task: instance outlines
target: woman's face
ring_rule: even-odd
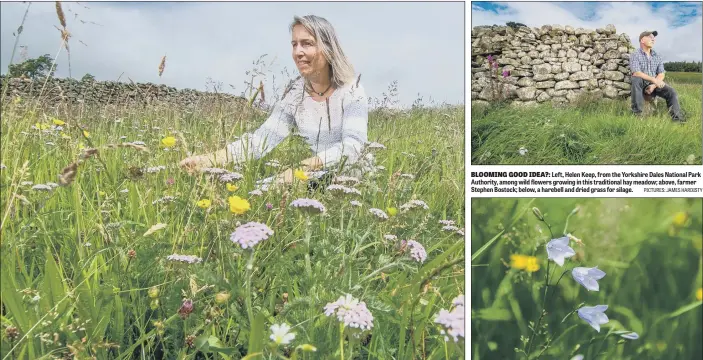
[[[328,66],[328,64],[322,52],[314,38],[302,25],[297,25],[293,27],[292,36],[292,53],[293,59],[300,74],[306,77],[319,74]]]

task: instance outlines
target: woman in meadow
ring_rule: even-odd
[[[292,133],[292,128],[297,127],[299,135],[305,138],[315,156],[300,161],[301,169],[307,173],[320,170],[326,171],[342,166],[346,168],[362,159],[361,152],[367,140],[367,127],[368,105],[364,90],[355,76],[353,67],[341,48],[334,29],[326,19],[312,15],[295,17],[290,29],[292,36],[292,56],[300,76],[290,84],[266,121],[252,134],[246,133],[240,139],[213,153],[189,157],[181,161],[181,167],[190,172],[201,168],[242,162],[249,158],[259,159],[272,150]],[[293,181],[294,169],[288,169],[276,177],[276,183],[289,183]]]

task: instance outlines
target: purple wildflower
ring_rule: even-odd
[[[304,198],[300,198],[291,202],[290,206],[305,211],[312,213],[324,213],[326,210],[323,204],[318,201],[314,199]]]
[[[179,316],[183,319],[186,319],[193,310],[193,303],[191,299],[184,299],[182,304],[178,311]]]
[[[458,231],[459,229],[459,228],[453,225],[445,225],[447,226],[443,226],[442,229],[444,231]]]
[[[196,256],[190,255],[186,255],[172,254],[167,257],[168,260],[182,262],[191,264],[198,263],[202,262],[202,259]]]
[[[382,221],[388,220],[389,217],[388,216],[385,212],[379,209],[375,208],[370,208],[369,211],[371,213],[377,217]]]
[[[421,208],[427,210],[429,209],[428,205],[423,201],[414,199],[415,200],[411,200],[405,204],[401,205],[400,208],[403,212],[406,212],[413,209],[417,208]]]
[[[410,249],[410,256],[418,262],[422,263],[426,260],[427,256],[427,254],[425,248],[421,244],[416,241],[412,240],[408,240],[406,243],[407,245]]]
[[[492,55],[488,55],[487,60],[492,63],[494,59],[493,59]]]
[[[241,174],[234,172],[226,172],[219,177],[220,182],[227,183],[228,183],[243,179],[243,177]]]
[[[249,222],[237,227],[230,237],[231,241],[240,245],[243,249],[252,248],[258,243],[267,239],[275,233],[267,225],[257,222]]]
[[[332,184],[327,187],[327,191],[328,190],[336,194],[345,194],[343,195],[354,194],[361,195],[361,192],[357,189],[348,187],[341,185],[336,184]]]
[[[504,70],[502,73],[503,78],[505,78],[509,76],[510,74],[511,73],[507,70]]]
[[[272,210],[273,206],[271,203],[266,203],[266,205],[265,205],[267,209],[268,210]]]
[[[440,332],[444,335],[445,341],[448,341],[450,335],[456,343],[459,337],[465,337],[465,326],[464,322],[465,318],[464,309],[464,295],[459,295],[452,301],[454,308],[450,311],[445,309],[441,309],[434,321],[444,327]]]
[[[349,293],[345,296],[340,296],[338,300],[332,303],[328,303],[324,309],[325,316],[330,316],[336,313],[338,320],[344,323],[344,326],[361,329],[362,331],[369,330],[373,327],[373,316],[366,306],[366,304],[354,298]]]
[[[439,224],[447,226],[454,225],[455,223],[455,221],[451,220],[439,220]]]

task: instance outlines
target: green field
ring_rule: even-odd
[[[691,360],[703,358],[703,312],[702,304],[703,268],[703,204],[701,199],[623,199],[619,198],[595,199],[546,198],[542,199],[473,199],[471,206],[471,359],[527,359],[568,359],[581,354],[584,359],[633,359]],[[548,260],[547,243],[566,234],[573,236],[568,243],[575,253],[560,266],[553,260]],[[608,305],[605,313],[609,321],[596,330],[574,312],[582,306]],[[576,281],[571,271],[575,267],[597,268],[606,273],[598,282],[598,291],[589,290]],[[633,331],[638,334],[636,340],[621,337]],[[533,212],[532,207],[538,208],[544,222]],[[549,287],[545,286],[545,278],[549,271]],[[546,314],[540,319],[542,308]]]
[[[702,98],[703,81],[700,73],[667,73],[666,81],[677,90],[681,106],[687,118],[686,124],[672,123],[664,99],[659,98],[655,108],[642,120],[631,115],[629,98],[619,101],[606,102],[584,97],[568,107],[556,108],[547,103],[528,109],[518,109],[508,106],[473,106],[471,113],[471,163],[475,165],[494,164],[544,164],[567,165],[590,164],[634,164],[655,165],[702,164],[703,149]],[[527,151],[521,154],[521,147]]]
[[[418,108],[408,112],[372,111],[369,118],[369,140],[383,143],[387,149],[375,150],[377,163],[384,167],[354,186],[362,195],[340,196],[329,192],[309,194],[302,179],[290,189],[272,189],[259,195],[252,193],[256,180],[275,174],[311,155],[302,139],[292,138],[261,160],[247,162],[237,171],[244,176],[233,188],[204,173],[191,177],[176,166],[189,152],[202,153],[219,149],[236,135],[255,129],[266,117],[249,109],[211,107],[182,112],[168,107],[77,108],[45,107],[24,98],[2,105],[0,190],[2,213],[0,252],[2,256],[2,324],[0,359],[34,359],[74,355],[81,359],[179,358],[188,359],[278,359],[282,358],[329,359],[450,359],[463,358],[463,337],[445,342],[444,328],[434,321],[442,309],[454,310],[453,300],[464,293],[464,151],[464,107]],[[323,313],[326,305],[347,294],[365,303],[373,318],[373,329],[362,333]],[[248,222],[265,223],[275,234],[247,250],[229,239],[236,228]],[[325,215],[310,215],[290,206],[296,198],[314,197],[326,207]],[[296,336],[289,344],[272,342],[270,326],[286,323]],[[245,213],[233,213],[227,199],[235,195],[247,200],[251,206]],[[408,239],[420,243],[428,256],[420,262],[411,256]],[[198,256],[203,262],[190,264],[167,260],[173,254]],[[425,201],[430,209],[402,207],[414,199]],[[383,222],[369,211],[373,207],[387,212],[391,217]],[[456,229],[444,229],[439,220],[454,220]],[[165,147],[162,139],[173,136],[176,146]],[[282,167],[267,166],[274,158]],[[66,122],[59,130],[53,121]],[[78,160],[77,169],[67,167]],[[62,173],[65,184],[57,184]]]

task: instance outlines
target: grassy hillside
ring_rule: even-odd
[[[525,359],[524,351],[531,354],[532,359],[569,359],[580,354],[585,359],[613,359],[690,360],[702,358],[703,314],[703,250],[702,199],[586,199],[553,198],[549,199],[472,199],[471,251],[472,255],[471,282],[472,359]],[[574,236],[568,243],[575,253],[560,266],[548,258],[546,243],[565,234]],[[605,314],[609,321],[596,330],[574,312],[582,306],[608,305]],[[596,267],[606,274],[597,282],[598,289],[589,289],[577,282],[571,271],[576,267]],[[546,219],[543,223],[532,214],[531,207],[537,207]],[[634,330],[639,338],[628,339],[621,336]],[[549,287],[545,298],[545,276],[549,273]],[[540,320],[543,307],[547,314]],[[533,336],[533,327],[539,331]]]
[[[160,107],[140,108],[46,109],[22,99],[2,107],[0,188],[2,215],[0,251],[2,255],[2,358],[37,358],[47,355],[63,356],[72,353],[104,359],[151,358],[211,358],[216,352],[237,360],[247,354],[304,358],[361,358],[378,359],[422,357],[430,359],[463,358],[463,339],[445,341],[444,328],[434,320],[442,309],[453,310],[453,300],[464,293],[464,194],[464,108],[418,109],[405,113],[378,110],[369,115],[369,140],[383,143],[387,148],[375,151],[379,167],[377,174],[365,177],[355,187],[361,195],[338,196],[329,191],[309,194],[302,179],[290,189],[273,189],[259,194],[253,193],[255,180],[274,175],[311,154],[297,137],[287,141],[268,156],[235,169],[244,178],[228,185],[207,174],[190,176],[176,166],[187,154],[217,150],[237,135],[257,127],[265,117],[240,109],[211,108],[185,112]],[[325,315],[325,307],[347,294],[365,303],[372,316],[373,329],[357,336],[359,331]],[[274,233],[252,248],[243,248],[230,237],[241,225],[251,222],[265,223]],[[324,215],[308,215],[290,205],[295,199],[310,197],[319,201],[327,208]],[[288,344],[271,341],[273,324],[288,324],[296,337]],[[202,261],[191,264],[168,259],[172,254],[196,256]],[[249,202],[250,208],[240,212],[229,202],[235,195]],[[413,199],[424,201],[429,209],[402,207]],[[391,216],[384,222],[369,209],[381,209]],[[455,227],[445,228],[438,220],[454,220]],[[80,159],[77,168],[66,167]],[[67,184],[59,186],[60,173]]]
[[[702,92],[703,86],[700,73],[669,73],[666,81],[677,90],[681,106],[688,118],[685,124],[672,123],[664,99],[659,99],[656,107],[649,116],[640,119],[631,115],[629,99],[621,101],[605,102],[585,97],[578,102],[565,108],[555,108],[546,103],[530,109],[518,109],[511,107],[493,107],[473,106],[471,112],[471,164],[551,164],[568,165],[575,164],[701,164],[703,144],[702,139]],[[526,149],[527,153],[521,154],[520,148]]]

